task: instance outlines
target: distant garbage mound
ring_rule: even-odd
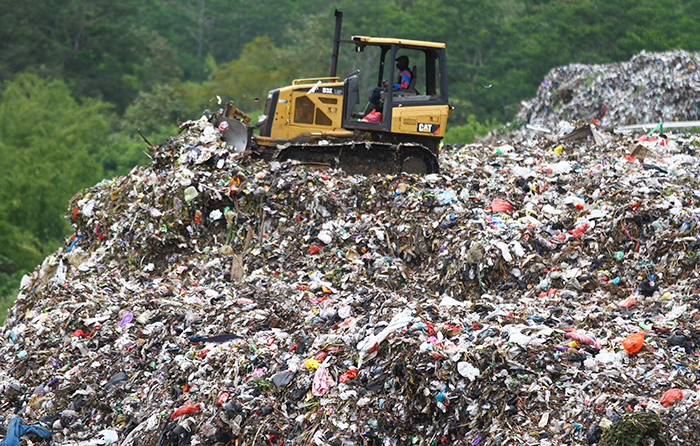
[[[517,115],[516,120],[527,124],[554,129],[560,121],[589,123],[596,122],[600,127],[609,128],[625,125],[678,121],[696,121],[699,116],[700,74],[698,54],[680,50],[660,53],[641,52],[627,62],[593,65],[575,64],[553,68],[545,77],[535,98],[527,102]]]
[[[75,232],[66,243],[23,280],[19,296],[1,332],[0,413],[7,445],[26,435],[39,444],[82,446],[117,444],[124,446],[238,445],[305,446],[593,445],[646,444],[666,438],[673,445],[700,445],[700,399],[697,356],[700,348],[699,175],[698,139],[689,135],[622,140],[606,134],[553,144],[534,140],[496,146],[464,146],[441,154],[441,174],[349,176],[338,170],[315,170],[290,162],[269,164],[251,160],[227,146],[216,127],[204,119],[186,123],[186,131],[151,150],[152,163],[78,193],[66,214]]]

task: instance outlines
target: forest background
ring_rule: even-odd
[[[450,143],[468,143],[480,135],[511,122],[521,101],[533,98],[544,75],[553,67],[574,63],[601,63],[624,61],[640,51],[700,50],[700,0],[343,0],[330,2],[318,0],[119,0],[0,0],[0,277],[1,319],[16,296],[20,279],[64,243],[71,230],[65,218],[71,196],[83,188],[130,171],[134,166],[149,162],[138,128],[154,144],[178,133],[178,122],[199,118],[217,94],[253,116],[261,114],[268,90],[290,84],[294,78],[328,76],[336,7],[344,12],[342,39],[363,35],[446,42],[450,101],[454,108],[445,140]]]

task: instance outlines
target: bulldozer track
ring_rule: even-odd
[[[427,174],[440,172],[437,158],[433,152],[423,145],[412,143],[404,143],[396,144],[380,142],[360,141],[351,142],[337,143],[302,144],[298,145],[289,144],[279,148],[274,157],[281,162],[288,160],[296,160],[301,163],[317,167],[324,166],[331,168],[340,168],[349,174],[396,174],[403,173]]]

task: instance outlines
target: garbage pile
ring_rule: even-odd
[[[678,121],[697,121],[700,115],[698,92],[700,88],[700,73],[698,54],[680,50],[660,53],[638,53],[627,62],[592,65],[575,64],[553,68],[544,78],[534,99],[527,102],[517,115],[516,121],[555,130],[561,121],[590,123],[596,121],[603,129],[626,125]]]
[[[670,445],[700,445],[698,251],[700,140],[691,135],[646,136],[639,141],[609,136],[597,145],[589,138],[555,145],[540,139],[487,147],[474,145],[444,149],[441,174],[349,176],[338,170],[315,170],[289,162],[269,164],[230,150],[205,118],[187,123],[185,132],[153,150],[153,163],[76,194],[67,215],[75,233],[24,281],[2,331],[0,386],[3,420],[49,429],[54,445],[183,445],[188,444],[291,445],[613,445],[616,436],[663,439]]]

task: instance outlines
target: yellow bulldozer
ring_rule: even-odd
[[[445,44],[441,43],[391,38],[354,36],[349,40],[341,40],[342,11],[335,11],[336,23],[329,77],[297,79],[291,85],[273,90],[268,93],[264,111],[265,119],[254,126],[249,125],[249,118],[241,120],[242,113],[230,104],[211,120],[223,130],[223,138],[238,151],[250,150],[267,158],[282,161],[291,159],[318,167],[340,167],[349,174],[398,173],[402,172],[422,174],[437,173],[439,169],[438,156],[440,142],[444,136],[448,115],[451,110],[448,100]],[[377,68],[376,84],[368,86],[367,92],[376,88],[380,98],[374,111],[369,117],[361,110],[368,110],[360,100],[359,69],[342,79],[336,75],[341,44],[353,46],[355,52],[368,54]],[[386,79],[397,79],[399,71],[393,62],[401,56],[407,56],[413,65],[408,68],[411,72],[410,84],[398,88]]]

